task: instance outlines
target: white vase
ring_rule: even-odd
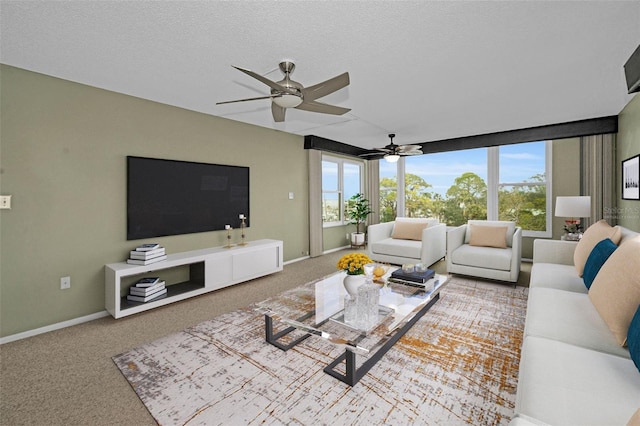
[[[344,279],[343,282],[344,287],[351,297],[356,297],[358,293],[358,288],[365,283],[365,275],[361,274],[357,275],[351,275],[347,274]]]

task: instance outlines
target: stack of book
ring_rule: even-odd
[[[154,263],[165,260],[167,257],[165,253],[165,248],[155,243],[148,243],[138,246],[135,250],[131,250],[129,259],[127,259],[127,263],[131,264],[140,265],[146,265]]]
[[[167,291],[165,284],[165,281],[160,281],[159,277],[150,277],[148,278],[144,278],[138,281],[135,285],[131,287],[127,296],[127,300],[135,302],[147,302],[156,300],[161,298],[166,297]]]
[[[435,275],[435,271],[430,269],[420,272],[415,271],[411,272],[406,272],[401,269],[394,270],[388,280],[389,282],[423,288],[427,291],[432,290],[436,282]]]

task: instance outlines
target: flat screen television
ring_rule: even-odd
[[[244,214],[247,219],[244,224],[249,227],[249,168],[245,167],[128,156],[127,161],[127,240],[136,240],[164,236],[223,230],[227,224],[236,229],[240,225],[239,214]]]

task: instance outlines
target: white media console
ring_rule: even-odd
[[[250,242],[244,246],[234,246],[230,248],[218,247],[166,255],[166,260],[148,265],[133,265],[123,262],[105,265],[105,308],[115,318],[120,318],[188,298],[283,270],[283,241],[264,239]],[[167,283],[167,297],[144,303],[129,302],[126,297],[131,286],[142,277],[156,276]]]

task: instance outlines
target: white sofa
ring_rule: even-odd
[[[369,257],[374,261],[390,263],[395,265],[422,263],[428,266],[432,265],[446,256],[446,225],[436,219],[414,218],[405,218],[399,217],[393,222],[387,222],[368,226],[368,242],[367,249]],[[426,224],[426,228],[415,232],[410,228],[416,228],[420,224]],[[410,238],[392,238],[397,236]]]
[[[520,271],[521,257],[521,247],[522,231],[520,227],[516,227],[514,222],[502,221],[493,221],[471,220],[468,223],[452,229],[447,234],[447,272],[451,273],[511,282],[517,282]],[[473,225],[484,227],[492,226],[506,228],[506,247],[500,248],[486,246],[470,245],[471,239],[471,229]],[[505,239],[503,235],[502,239],[503,243]]]
[[[534,250],[527,310],[520,364],[515,413],[510,425],[517,426],[546,424],[553,425],[615,425],[638,424],[630,420],[640,407],[640,372],[632,360],[628,349],[620,345],[594,305],[582,278],[578,276],[574,263],[574,251],[579,243],[564,241],[539,239],[534,241]],[[618,251],[626,242],[640,234],[621,227],[622,238],[618,245]],[[635,247],[633,243],[627,247]],[[605,270],[606,262],[601,271]]]

